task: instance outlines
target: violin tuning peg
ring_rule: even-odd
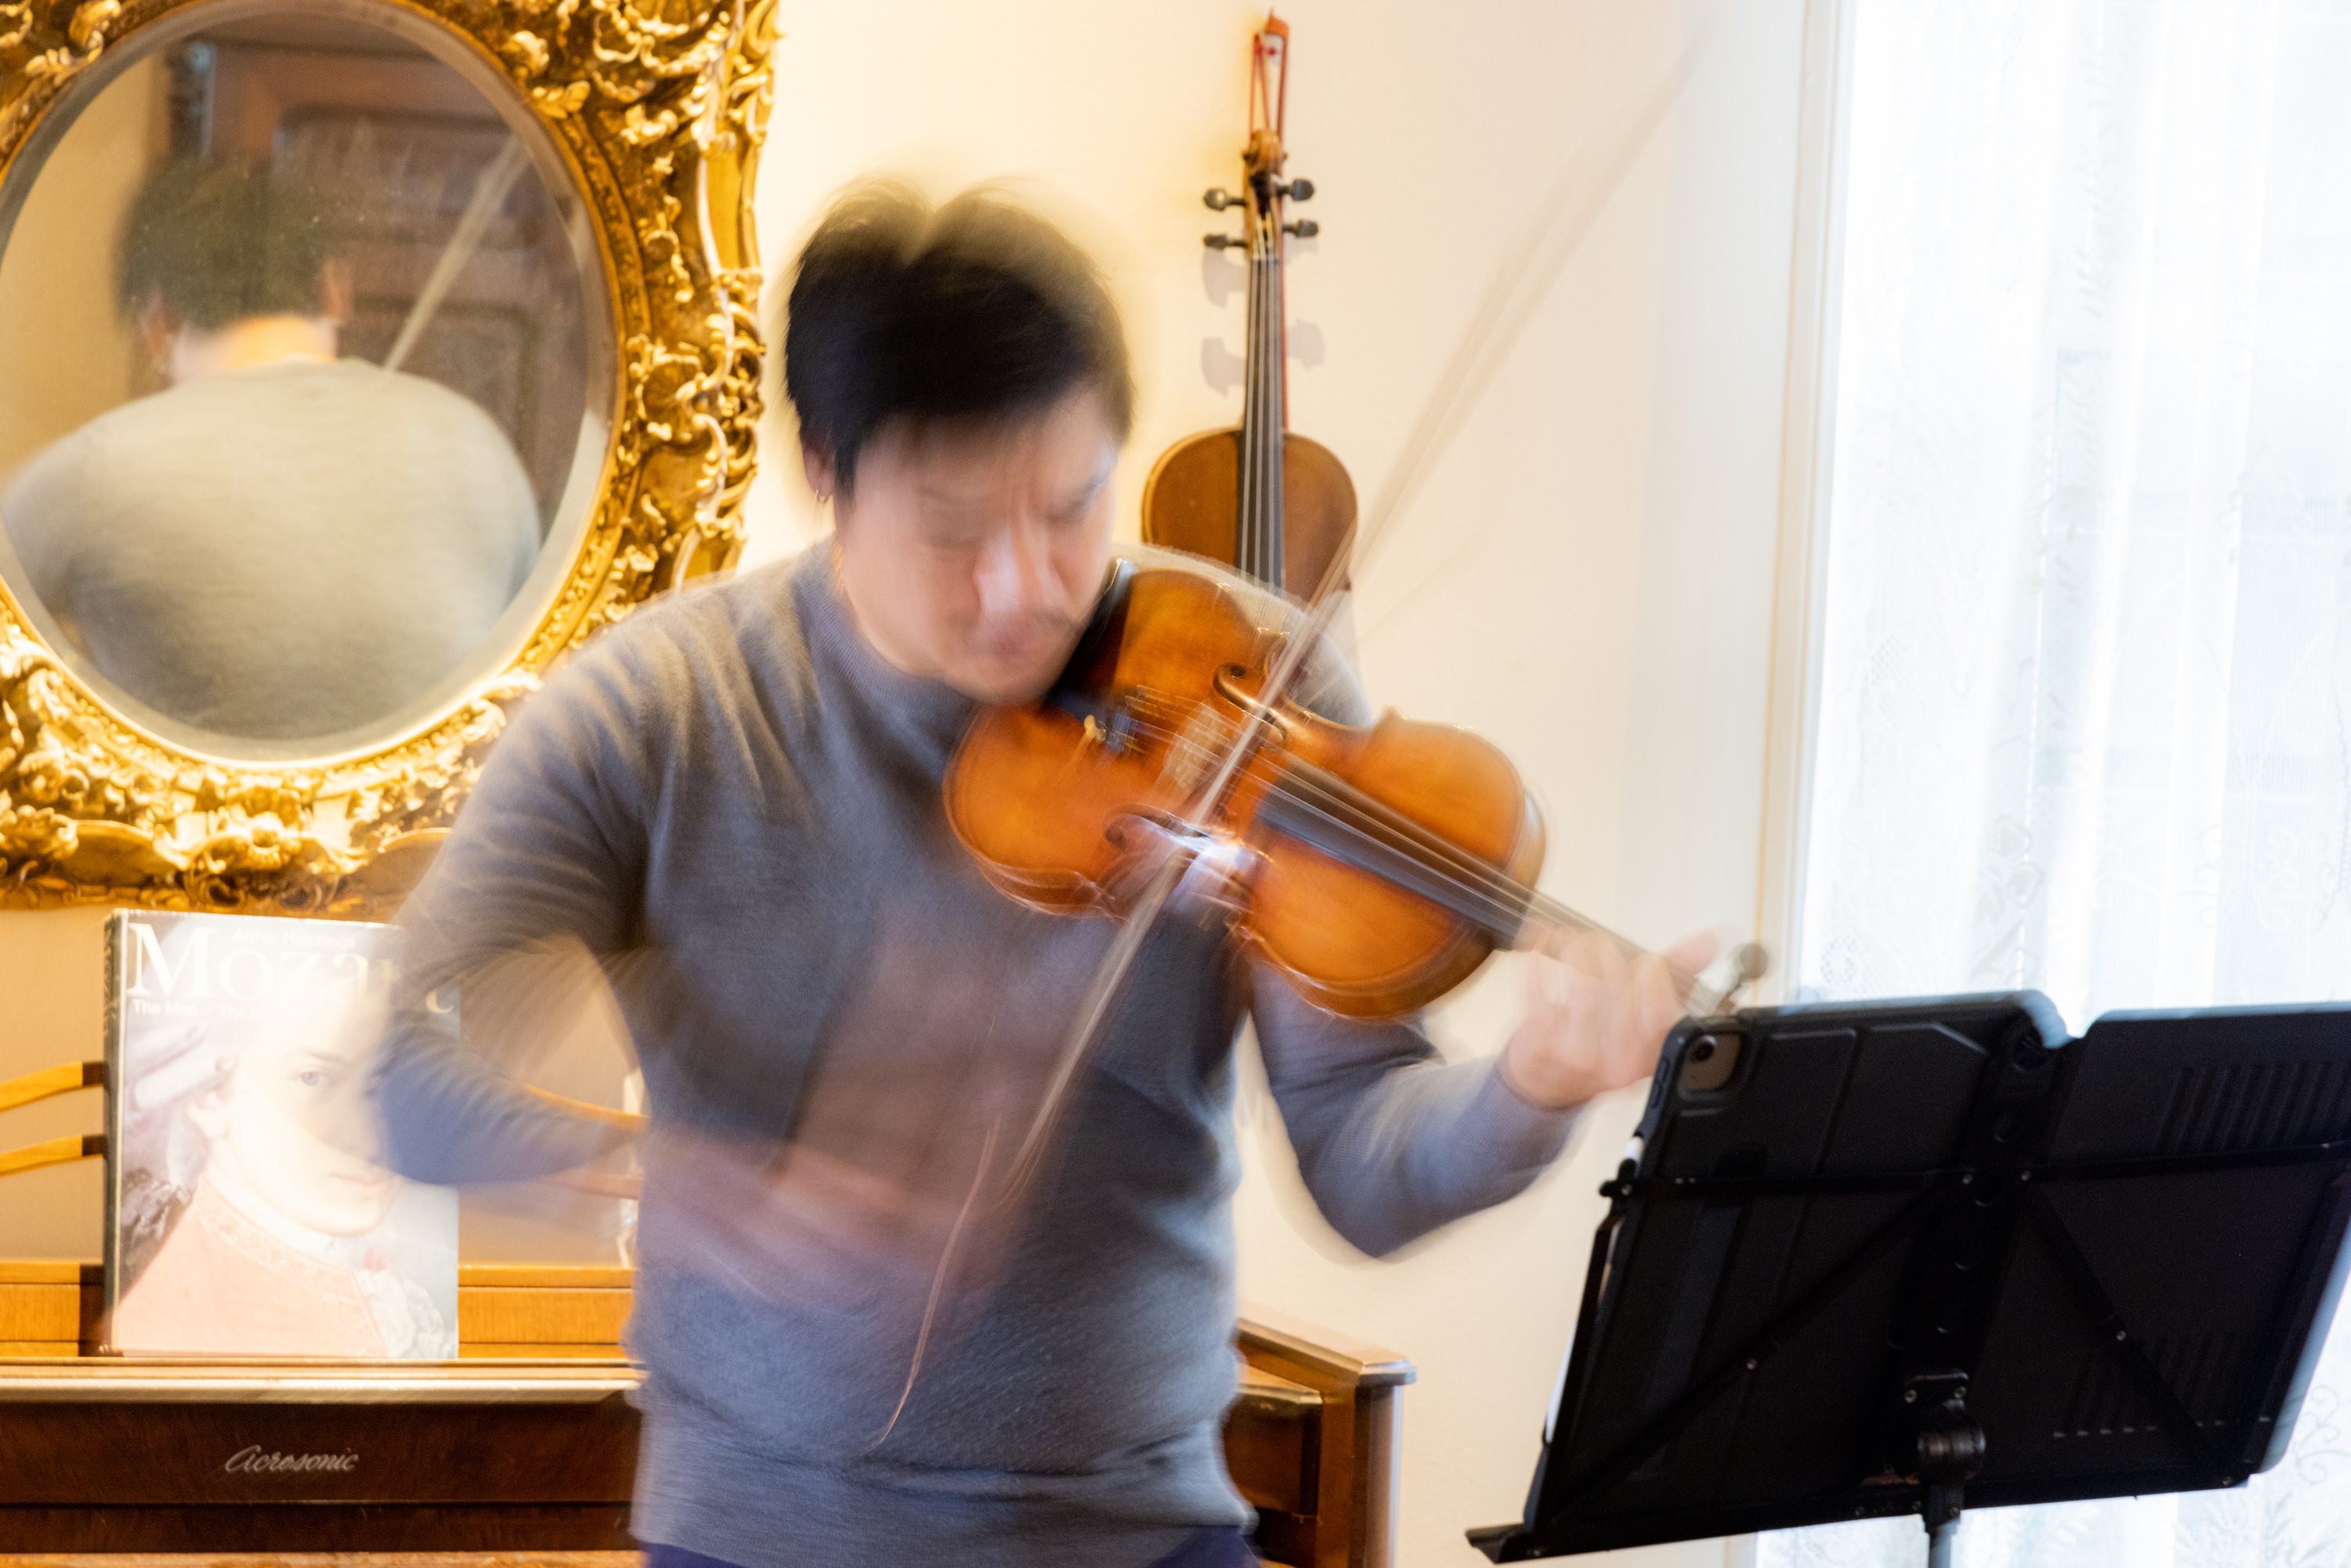
[[[1233,195],[1219,186],[1206,192],[1203,198],[1204,204],[1209,210],[1221,212],[1230,206],[1240,204],[1242,198]]]
[[[1319,235],[1320,229],[1318,223],[1311,219],[1303,219],[1283,225],[1285,232],[1301,238],[1311,238]]]
[[[1280,190],[1288,200],[1298,202],[1311,201],[1315,193],[1315,187],[1311,180],[1301,178],[1290,182]]]
[[[1238,237],[1216,233],[1209,233],[1204,236],[1204,244],[1209,248],[1218,250],[1240,247],[1247,242]]]

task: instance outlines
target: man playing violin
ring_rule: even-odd
[[[1218,1441],[1233,1384],[1234,1039],[1253,1019],[1270,1084],[1317,1205],[1343,1236],[1376,1255],[1523,1189],[1562,1149],[1576,1106],[1648,1075],[1679,1005],[1665,961],[1630,963],[1599,942],[1555,964],[1499,1057],[1447,1066],[1413,1023],[1364,1024],[1319,1011],[1249,959],[1208,906],[1155,924],[1107,1016],[1041,1168],[1015,1181],[1006,1159],[1116,933],[1113,923],[1042,915],[998,893],[947,829],[940,784],[979,705],[1030,702],[1050,686],[1091,617],[1113,553],[1112,476],[1134,402],[1118,315],[1091,263],[1051,226],[986,193],[932,208],[901,189],[873,186],[838,204],[799,256],[779,338],[809,482],[833,507],[832,535],[802,556],[650,605],[593,643],[519,715],[408,910],[406,1001],[377,1078],[392,1164],[425,1181],[507,1180],[560,1171],[605,1153],[613,1134],[568,1119],[504,1080],[427,999],[481,984],[516,954],[583,947],[612,985],[648,1083],[633,1351],[646,1369],[634,1529],[654,1563],[1210,1565],[1252,1562]],[[1359,722],[1364,704],[1336,658],[1322,657],[1298,692],[1307,707]],[[1285,608],[1258,594],[1251,612],[1278,628]]]

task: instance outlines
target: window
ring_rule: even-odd
[[[1850,43],[1824,533],[1815,729],[1793,958],[1797,983],[1823,996],[1860,998],[2031,986],[2047,991],[2076,1030],[2112,1007],[2314,1000],[2351,995],[2351,5],[2169,0],[1846,0]],[[2240,1492],[1971,1515],[1957,1556],[1968,1567],[2351,1563],[2351,1333],[2337,1334],[2285,1464]],[[1760,1552],[1769,1568],[1918,1561],[1916,1522],[1770,1537]]]

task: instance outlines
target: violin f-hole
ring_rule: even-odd
[[[1239,682],[1251,673],[1247,667],[1238,664],[1226,664],[1216,672],[1212,684],[1217,694],[1240,711],[1245,719],[1255,719],[1261,725],[1266,742],[1286,747],[1290,738],[1287,722],[1278,711],[1241,688]]]

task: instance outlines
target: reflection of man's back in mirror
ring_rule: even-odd
[[[110,412],[36,455],[0,498],[0,515],[42,607],[106,679],[142,704],[189,725],[240,737],[298,739],[334,735],[391,716],[440,687],[482,642],[532,569],[539,542],[538,507],[507,438],[478,406],[433,382],[335,357],[350,291],[318,203],[287,179],[242,166],[177,163],[162,170],[136,195],[123,223],[116,296],[169,388]]]

